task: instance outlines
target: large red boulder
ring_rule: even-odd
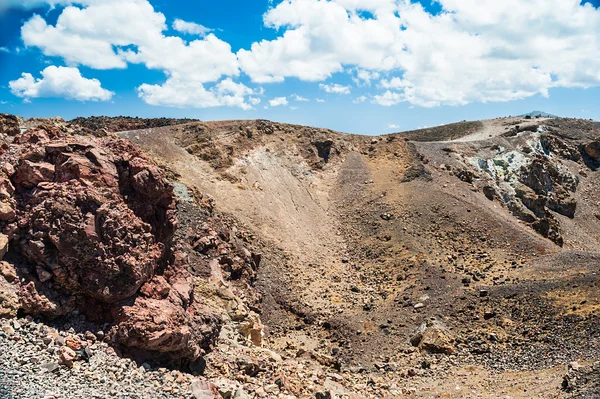
[[[5,139],[5,150],[0,152],[0,235],[10,241],[10,257],[17,260],[17,276],[11,284],[10,298],[4,300],[7,315],[16,314],[15,297],[21,311],[35,316],[54,318],[77,310],[96,322],[112,324],[111,341],[125,350],[175,364],[192,364],[202,355],[219,333],[221,322],[213,310],[195,303],[193,295],[193,280],[186,263],[173,261],[183,256],[174,256],[172,243],[176,227],[176,199],[172,186],[165,178],[158,167],[129,142],[113,136],[100,138],[84,136],[68,136],[51,126],[43,125],[23,133],[11,130],[12,139]],[[0,116],[0,132],[12,123],[12,119]]]
[[[176,203],[172,188],[159,172],[158,168],[146,159],[136,149],[116,138],[97,139],[89,137],[61,137],[57,132],[43,133],[39,129],[36,134],[42,140],[21,140],[22,136],[15,137],[15,141],[27,143],[14,149],[22,151],[14,162],[17,166],[11,180],[16,190],[15,199],[19,230],[19,248],[22,255],[33,264],[38,265],[35,272],[50,273],[53,283],[73,295],[80,295],[108,303],[113,303],[133,296],[143,284],[152,278],[164,253],[166,243],[172,237],[176,223],[174,209]],[[109,147],[125,149],[125,152],[115,152]],[[22,134],[32,136],[32,131]]]

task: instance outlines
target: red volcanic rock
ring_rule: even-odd
[[[22,254],[32,263],[44,265],[52,273],[55,282],[72,293],[94,298],[103,302],[112,303],[133,296],[143,284],[153,276],[163,252],[163,243],[157,243],[151,233],[151,226],[139,219],[114,192],[92,186],[86,187],[81,181],[74,180],[64,183],[48,183],[28,196],[29,212],[20,215],[19,224],[28,228],[24,235],[25,239],[20,242]]]
[[[21,284],[18,295],[21,309],[28,314],[45,317],[51,319],[68,314],[76,309],[75,298],[47,289],[39,282],[32,281]]]
[[[34,163],[28,160],[25,160],[19,164],[15,173],[13,180],[16,185],[20,185],[26,188],[32,188],[38,185],[39,183],[47,181],[53,181],[55,172],[54,165],[44,162],[38,163]]]
[[[13,131],[15,138],[0,155],[0,232],[11,241],[10,246],[23,264],[13,279],[14,288],[10,298],[24,313],[50,318],[66,315],[75,310],[85,313],[98,322],[113,323],[113,342],[133,352],[150,354],[188,364],[198,359],[218,333],[221,320],[210,311],[193,304],[191,276],[182,265],[172,265],[169,248],[176,228],[176,201],[172,187],[157,167],[130,143],[115,137],[67,137],[52,127],[44,125],[21,134]],[[14,314],[17,310],[12,304],[5,313]],[[7,119],[0,117],[0,127],[8,125]]]
[[[179,235],[175,238],[177,201],[172,187],[155,164],[150,161],[131,143],[116,137],[67,136],[51,126],[43,125],[23,133],[16,133],[13,140],[6,139],[7,149],[0,152],[0,237],[4,237],[12,259],[18,259],[16,272],[2,278],[5,288],[4,313],[14,315],[18,311],[51,319],[66,315],[77,310],[94,322],[111,324],[109,339],[125,353],[196,370],[203,364],[199,358],[206,352],[219,334],[222,322],[219,311],[201,303],[193,295],[194,279],[190,273],[189,254],[192,249]],[[226,254],[225,245],[213,231],[211,251]],[[229,267],[236,272],[248,262],[241,257],[232,255]],[[7,124],[0,115],[0,127]]]
[[[0,196],[8,197],[16,206],[16,214],[20,237],[19,248],[21,255],[36,266],[41,282],[51,280],[58,288],[71,294],[93,299],[106,303],[114,303],[135,295],[141,286],[153,277],[176,226],[174,209],[176,203],[171,185],[162,177],[157,167],[150,162],[132,145],[117,138],[106,139],[62,137],[59,131],[48,125],[16,136],[12,146],[15,157],[8,162],[17,166],[11,178],[14,188],[7,180],[0,180]],[[15,206],[0,206],[0,220],[13,220]]]
[[[171,287],[167,282],[162,276],[155,276],[152,280],[144,285],[140,291],[141,294],[149,298],[156,299],[162,299],[166,298],[169,294]]]
[[[29,130],[24,133],[16,135],[13,141],[14,144],[33,144],[45,142],[55,139],[61,136],[60,132],[55,128],[51,126],[47,125],[40,125],[38,128]]]
[[[113,315],[115,324],[111,332],[112,341],[126,348],[134,354],[144,354],[151,353],[155,361],[165,357],[178,366],[187,365],[194,362],[202,355],[219,333],[221,326],[221,319],[208,308],[191,308],[185,309],[170,298],[164,299],[157,299],[138,296],[133,304],[113,308]]]

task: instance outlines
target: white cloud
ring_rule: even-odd
[[[290,106],[289,108],[292,110],[296,110],[300,108],[296,106]]]
[[[249,99],[250,104],[251,104],[255,106],[260,104],[261,103],[261,99],[260,98],[252,97],[250,98]]]
[[[400,129],[400,125],[394,124],[388,124],[388,130],[393,130]]]
[[[397,104],[406,100],[404,95],[396,92],[392,92],[388,90],[382,95],[375,95],[373,102],[383,106],[391,106]]]
[[[288,101],[286,97],[278,97],[269,101],[269,105],[272,107],[274,107],[288,105]]]
[[[277,33],[275,40],[262,40],[234,54],[230,45],[199,25],[180,20],[173,25],[184,33],[194,33],[203,37],[187,42],[176,36],[165,36],[166,18],[146,0],[0,0],[0,7],[30,7],[42,4],[67,6],[52,26],[42,16],[34,16],[22,26],[22,38],[26,46],[40,48],[45,55],[62,57],[69,66],[83,65],[96,69],[126,68],[129,63],[143,64],[148,68],[162,71],[168,76],[162,86],[142,85],[139,89],[143,99],[181,107],[182,100],[175,96],[199,100],[196,104],[231,104],[247,109],[248,101],[239,102],[240,95],[221,93],[216,86],[225,79],[238,77],[242,71],[256,83],[281,82],[290,77],[313,82],[324,82],[337,73],[350,70],[356,86],[367,86],[378,80],[381,92],[373,98],[382,105],[392,105],[404,101],[420,106],[462,105],[474,102],[510,101],[537,95],[548,96],[551,88],[600,86],[600,10],[576,0],[437,0],[443,11],[436,15],[429,14],[418,2],[406,0],[283,0],[270,7],[263,17],[265,26]],[[323,85],[323,90],[342,94],[351,91],[334,81]]]
[[[153,85],[143,84],[138,89],[138,95],[147,103],[151,105],[185,108],[204,108],[222,106],[238,107],[244,110],[252,109],[252,105],[245,102],[246,96],[255,95],[254,91],[241,83],[236,83],[229,78],[223,80],[217,84],[212,88],[207,90],[202,83],[191,81],[183,81],[169,78],[165,84],[161,85]],[[253,99],[258,101],[258,103],[250,102],[254,105],[260,103],[260,99]]]
[[[326,101],[324,99],[316,98],[316,102],[319,103],[325,103]]]
[[[19,97],[27,99],[45,97],[57,97],[71,100],[88,101],[107,101],[111,99],[114,93],[102,88],[100,81],[96,79],[88,79],[83,77],[77,68],[49,66],[41,72],[42,79],[35,79],[30,73],[23,73],[21,78],[8,83],[13,94]]]
[[[180,19],[176,19],[173,24],[173,29],[179,32],[184,33],[195,35],[204,36],[212,31],[212,29],[207,28],[202,25],[190,22],[185,21]]]
[[[6,47],[0,47],[0,52],[9,53],[10,53],[10,50]]]
[[[142,84],[138,88],[139,97],[151,105],[187,107],[237,106],[243,109],[252,108],[243,98],[255,93],[244,85],[239,85],[235,89],[230,78],[240,74],[236,55],[231,50],[231,46],[210,33],[203,38],[187,42],[176,36],[166,36],[162,33],[167,29],[165,16],[155,10],[147,0],[85,0],[74,3],[85,3],[86,7],[68,6],[63,10],[54,26],[49,24],[40,16],[36,15],[22,26],[22,39],[26,45],[39,47],[47,56],[61,56],[69,65],[82,65],[97,69],[125,68],[129,63],[144,64],[147,68],[164,71],[168,79],[161,85]],[[179,28],[193,30],[189,25],[178,24]]]
[[[370,86],[372,81],[375,80],[379,79],[380,75],[378,72],[373,72],[360,69],[356,71],[356,76],[352,78],[353,82],[358,86]]]
[[[357,104],[365,102],[367,99],[367,97],[363,95],[363,96],[358,97],[353,100],[353,103]]]
[[[350,94],[351,90],[350,86],[345,86],[338,84],[334,84],[330,85],[326,84],[319,84],[319,88],[326,91],[328,93],[346,94]]]
[[[381,102],[392,105],[402,99],[419,106],[461,105],[473,102],[508,101],[538,95],[547,96],[552,87],[587,87],[600,85],[600,10],[589,4],[582,6],[580,0],[508,0],[504,1],[482,0],[438,0],[444,10],[436,15],[429,14],[419,3],[405,0],[283,0],[264,15],[265,25],[283,32],[274,40],[264,40],[238,52],[241,68],[256,82],[282,81],[288,76],[307,81],[322,81],[347,68],[357,71],[355,82],[366,85],[385,74],[391,78],[380,83],[383,89],[395,91],[379,95]],[[360,10],[371,11],[372,18],[361,17]],[[380,75],[372,78],[371,73]]]
[[[382,79],[379,84],[382,88],[389,89],[403,89],[410,86],[411,85],[407,82],[398,77],[394,77],[390,80]]]
[[[291,96],[293,100],[300,102],[309,102],[310,100],[301,96],[297,94],[294,94]]]

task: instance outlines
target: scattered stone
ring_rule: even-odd
[[[3,234],[0,234],[0,261],[5,256],[8,251],[9,241],[8,237]]]
[[[191,385],[191,393],[195,399],[220,399],[221,397],[218,390],[216,386],[209,382],[205,380],[194,380]]]
[[[3,330],[7,335],[11,336],[15,334],[15,330],[14,329],[11,325],[7,324],[3,325]]]
[[[41,364],[40,368],[46,372],[53,372],[59,369],[59,364],[55,362],[49,362]]]
[[[59,363],[60,365],[64,365],[70,368],[72,368],[77,357],[77,354],[71,348],[67,347],[62,347],[59,351]]]
[[[452,344],[454,339],[448,329],[439,320],[431,319],[421,325],[410,341],[412,345],[417,347],[422,350],[432,353],[436,353],[451,354],[456,350]]]
[[[491,319],[497,316],[495,311],[485,311],[484,314],[484,319],[487,320]]]

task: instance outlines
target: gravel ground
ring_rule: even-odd
[[[191,376],[164,369],[150,370],[148,365],[138,365],[132,360],[119,358],[106,343],[85,339],[83,334],[79,335],[74,332],[59,332],[47,326],[24,319],[0,322],[0,394],[1,399],[15,398],[58,399],[83,398],[193,398],[190,389]],[[70,341],[82,343],[84,348],[71,367],[62,363],[60,354]]]

